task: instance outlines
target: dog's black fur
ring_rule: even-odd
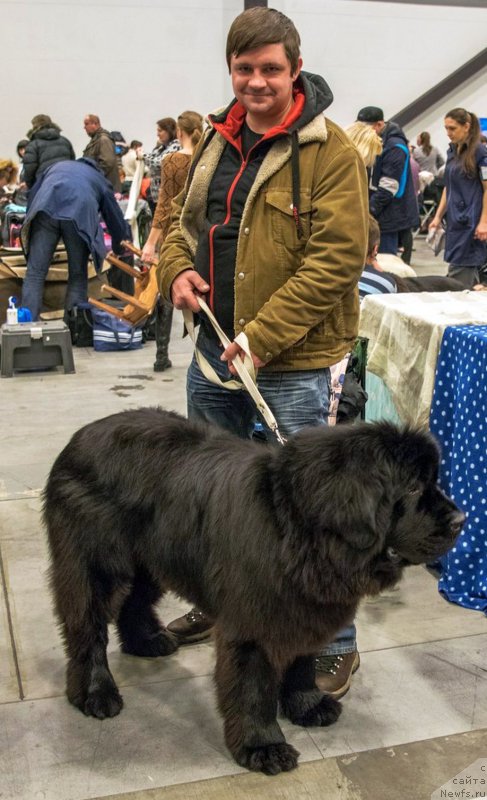
[[[51,582],[67,652],[67,696],[85,714],[101,718],[118,715],[123,702],[107,664],[107,623],[115,618],[123,652],[144,656],[163,656],[175,651],[177,643],[156,616],[155,605],[167,589],[176,592],[215,620],[217,656],[216,684],[227,744],[239,765],[273,774],[296,767],[298,753],[286,743],[276,719],[278,705],[293,723],[307,726],[332,724],[340,714],[340,704],[320,693],[315,684],[313,655],[354,617],[359,599],[396,583],[406,565],[433,561],[452,547],[464,517],[437,486],[438,450],[430,435],[384,423],[303,429],[282,448],[244,441],[217,428],[195,425],[177,414],[155,409],[142,409],[109,416],[80,429],[55,461],[46,486],[44,512],[51,552]]]

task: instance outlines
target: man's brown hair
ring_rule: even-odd
[[[371,257],[374,249],[380,242],[381,235],[379,226],[376,220],[373,216],[369,214],[369,229],[368,238],[367,257]]]
[[[300,36],[293,22],[286,16],[277,10],[264,7],[253,7],[241,13],[233,22],[228,33],[226,49],[226,58],[229,70],[232,55],[239,57],[241,53],[261,47],[265,45],[282,43],[291,65],[292,74],[297,71],[300,52]]]

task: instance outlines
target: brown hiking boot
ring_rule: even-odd
[[[316,682],[319,689],[335,699],[339,699],[347,693],[350,687],[352,676],[358,669],[360,665],[360,657],[358,651],[348,653],[328,655],[320,655],[315,658]]]
[[[179,644],[187,644],[202,641],[210,637],[213,625],[209,618],[196,608],[193,608],[184,615],[174,620],[167,625],[167,629],[177,637]]]

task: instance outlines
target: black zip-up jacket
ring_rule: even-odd
[[[23,161],[23,170],[21,178],[31,188],[41,173],[55,162],[66,160],[74,160],[76,157],[70,141],[60,133],[60,129],[55,126],[48,126],[40,129],[35,132],[25,150]]]
[[[418,206],[409,161],[406,170],[407,178],[405,188],[401,197],[396,197],[406,163],[407,155],[403,148],[407,146],[407,139],[401,128],[395,122],[388,122],[382,133],[383,147],[382,154],[377,158],[372,171],[370,198],[370,211],[377,220],[380,228],[384,233],[400,231],[419,225]]]

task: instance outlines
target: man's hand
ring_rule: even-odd
[[[188,308],[196,313],[200,311],[200,307],[196,298],[203,295],[209,291],[209,286],[195,270],[188,269],[180,274],[173,282],[171,286],[171,297],[173,306],[178,309]]]
[[[237,376],[237,371],[233,365],[233,361],[237,355],[241,357],[242,361],[244,360],[246,353],[236,342],[233,342],[225,348],[220,358],[223,361],[227,362],[230,373]],[[263,367],[266,364],[260,358],[251,352],[250,354],[255,368]]]

